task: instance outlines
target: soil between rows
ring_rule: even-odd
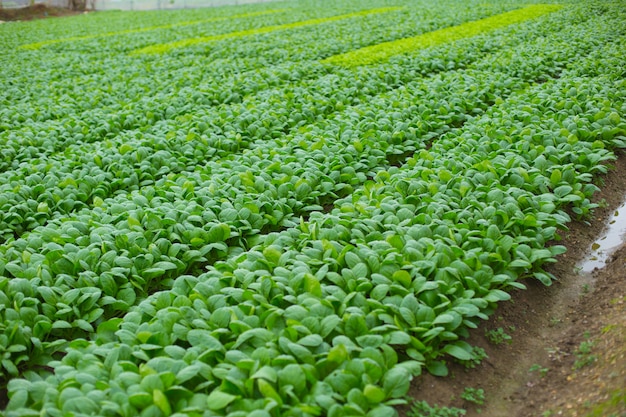
[[[488,356],[477,368],[468,370],[456,363],[449,363],[450,375],[444,378],[423,375],[414,380],[408,396],[417,400],[425,400],[431,405],[467,409],[466,417],[536,417],[563,416],[626,417],[626,245],[622,245],[610,258],[605,267],[586,275],[579,272],[579,264],[589,253],[592,243],[600,237],[611,214],[624,200],[626,193],[626,154],[622,153],[611,171],[600,178],[597,184],[601,189],[593,199],[602,206],[594,210],[594,217],[585,221],[572,221],[569,231],[561,233],[562,240],[558,243],[569,248],[566,253],[558,257],[558,261],[547,269],[559,279],[549,288],[533,279],[526,280],[527,290],[515,291],[511,300],[500,305],[491,319],[472,332],[469,342],[485,349]],[[466,388],[484,389],[485,402],[481,405],[460,398]],[[510,343],[495,344],[487,339],[485,332],[499,328],[512,337]],[[403,408],[400,415],[407,416],[408,408]]]

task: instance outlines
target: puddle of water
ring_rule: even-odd
[[[591,253],[579,266],[582,273],[590,273],[596,268],[600,269],[604,267],[611,254],[621,245],[625,242],[626,232],[626,201],[621,206],[617,208],[607,223],[607,230],[598,240],[591,245]]]

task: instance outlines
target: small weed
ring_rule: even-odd
[[[549,370],[549,368],[545,368],[538,364],[534,364],[530,367],[529,372],[534,372],[538,371],[540,375],[542,378],[546,376]]]
[[[601,200],[597,202],[597,206],[600,208],[606,208],[610,206],[606,200],[607,199],[602,198]]]
[[[484,359],[488,358],[488,356],[483,348],[474,346],[472,349],[471,354],[471,358],[468,360],[458,361],[467,369],[472,369],[481,364]]]
[[[601,333],[604,334],[611,332],[616,329],[617,326],[612,324],[610,325],[608,325],[602,328]]]
[[[468,387],[466,387],[461,395],[461,398],[469,402],[473,403],[477,405],[483,405],[485,400],[485,395],[483,389],[479,389]]]
[[[508,334],[505,331],[501,326],[498,329],[486,331],[485,335],[490,342],[496,345],[504,344],[505,342],[510,344],[513,338]]]
[[[591,340],[581,342],[581,343],[574,353],[576,357],[573,367],[574,370],[590,365],[596,361],[597,359],[596,355],[591,354],[591,350],[594,344]]]
[[[411,408],[407,413],[407,417],[458,417],[466,415],[466,410],[457,408],[441,407],[436,406],[431,406],[425,401],[417,401],[413,400]]]
[[[556,317],[552,317],[550,320],[550,324],[553,328],[554,327],[561,323],[563,321],[560,318]]]
[[[547,410],[543,412],[541,416],[544,417],[550,417],[554,415],[554,412],[550,410]]]
[[[590,291],[590,285],[588,284],[583,284],[582,289],[582,293],[584,294],[588,294]]]

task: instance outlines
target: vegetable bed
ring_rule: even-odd
[[[549,286],[555,278],[542,268],[566,250],[557,241],[573,217],[583,219],[593,214],[592,196],[619,149],[626,147],[625,14],[619,2],[595,1],[536,4],[531,1],[482,2],[371,1],[291,2],[208,9],[141,13],[104,12],[65,19],[1,25],[0,34],[0,236],[0,381],[6,416],[394,416],[413,379],[425,371],[445,377],[450,361],[470,362],[477,354],[464,339],[526,280],[537,279]]]

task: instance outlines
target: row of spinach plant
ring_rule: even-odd
[[[122,415],[392,415],[411,378],[425,367],[434,374],[444,374],[447,357],[466,360],[473,349],[461,339],[507,297],[506,289],[522,286],[518,278],[532,276],[548,283],[552,278],[541,267],[563,249],[546,245],[569,220],[565,207],[582,216],[590,213],[593,175],[606,171],[603,163],[614,158],[611,148],[624,146],[624,87],[619,68],[623,21],[613,8],[595,21],[611,22],[611,32],[579,24],[560,38],[554,32],[544,44],[533,38],[516,49],[476,62],[470,70],[447,73],[371,96],[365,103],[352,103],[340,112],[268,141],[266,145],[281,145],[264,153],[260,141],[248,151],[218,160],[205,171],[169,173],[153,185],[93,202],[94,207],[52,222],[4,245],[2,278],[4,331],[3,367],[11,375],[22,362],[38,365],[10,382],[8,415],[73,414]],[[389,132],[384,141],[372,134],[364,116]],[[544,54],[543,66],[513,65],[534,57],[530,51]],[[407,103],[429,93],[440,101],[407,107]],[[413,157],[390,165],[389,154],[415,152]],[[399,72],[411,67],[411,56],[389,65]],[[388,66],[356,70],[356,75],[386,71]],[[327,152],[345,157],[329,167]],[[284,178],[284,197],[272,182]],[[63,360],[50,361],[54,351],[63,352]],[[281,225],[284,230],[270,231],[263,224]],[[208,265],[206,272],[192,269],[194,264]],[[320,211],[326,198],[335,204]],[[149,296],[135,307],[150,291],[168,287]],[[592,47],[610,41],[598,52]],[[449,88],[451,82],[468,88]]]

